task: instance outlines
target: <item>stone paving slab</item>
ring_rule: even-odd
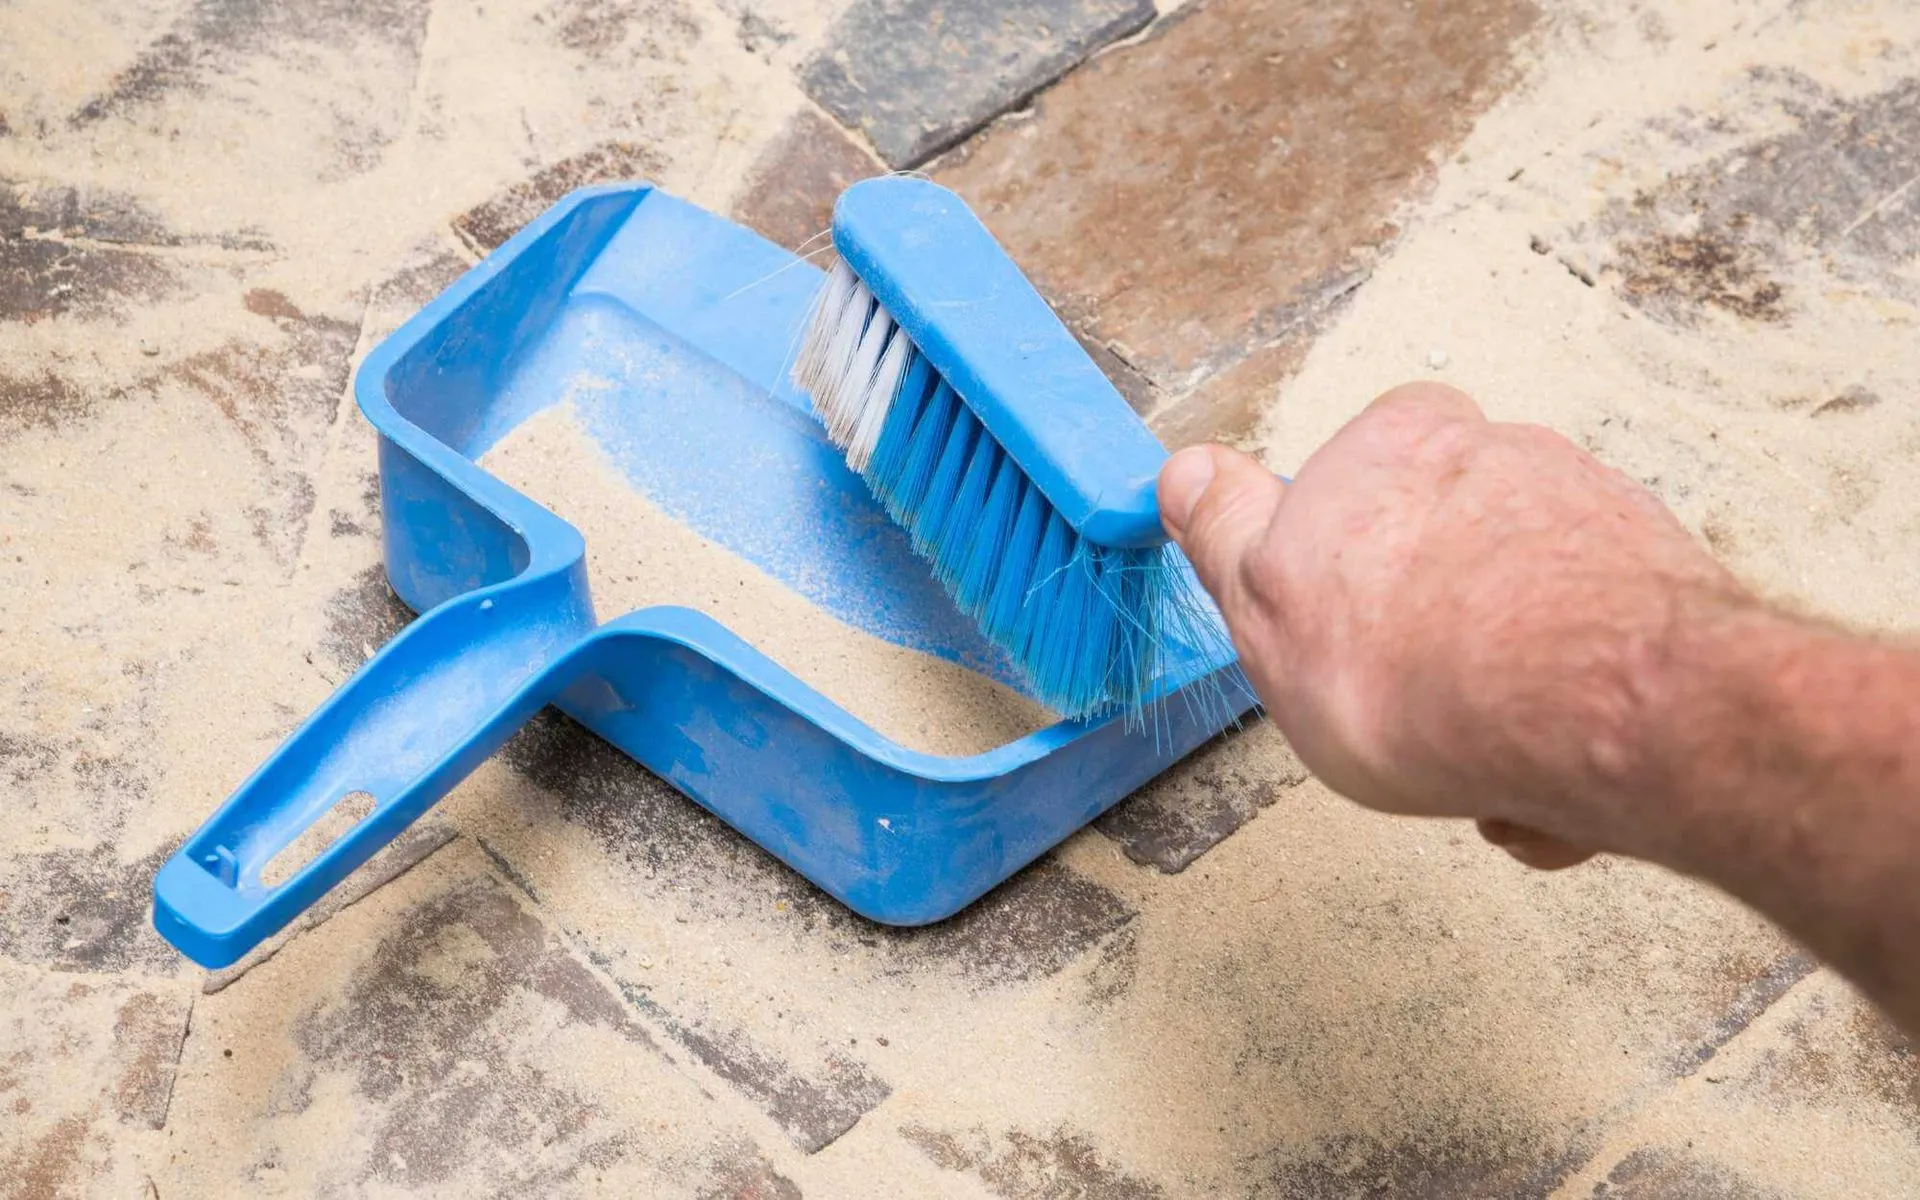
[[[949,0],[857,0],[838,19],[826,41],[801,74],[809,95],[848,126],[864,133],[890,167],[911,168],[955,144],[995,116],[1017,106],[1102,46],[1140,30],[1156,16],[1153,0],[1012,0],[998,4],[954,3]]]
[[[1158,406],[1176,404],[1193,389],[1270,344],[1312,340],[1394,237],[1398,211],[1509,78],[1515,42],[1539,17],[1532,0],[1491,0],[1417,5],[1388,0],[1327,5],[1295,0],[1229,0],[1184,8],[1151,36],[1103,57],[1044,94],[1030,119],[1003,123],[936,168],[936,177],[966,196],[1038,284],[1087,334],[1151,381]],[[1239,407],[1238,419],[1200,432],[1242,432],[1250,423],[1252,399],[1244,392],[1211,403]]]
[[[1455,828],[1375,818],[1326,793],[1263,722],[1214,743],[949,924],[903,932],[865,923],[565,718],[543,716],[391,855],[241,970],[212,976],[185,966],[148,927],[151,871],[308,711],[409,619],[382,579],[373,437],[346,395],[352,361],[568,187],[638,173],[797,248],[824,229],[837,190],[889,162],[879,137],[808,95],[817,67],[886,15],[961,7],[711,0],[257,6],[228,0],[69,7],[36,1],[0,8],[0,372],[0,1042],[0,1195],[355,1194],[966,1197],[1909,1195],[1920,1185],[1913,1049],[1795,946],[1718,895],[1632,863],[1533,877]],[[1912,122],[1920,23],[1899,0],[1661,3],[1189,0],[1119,46],[1048,4],[967,7],[1014,21],[1019,71],[888,76],[887,113],[974,137],[930,169],[968,195],[1164,438],[1234,437],[1291,467],[1381,385],[1439,372],[1511,415],[1550,422],[1654,486],[1717,553],[1766,588],[1883,629],[1913,624],[1912,494],[1901,487],[1920,363],[1887,348],[1920,324]]]

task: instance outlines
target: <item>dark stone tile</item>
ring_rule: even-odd
[[[1096,820],[1095,828],[1118,843],[1134,861],[1152,865],[1165,873],[1178,873],[1288,791],[1311,777],[1272,724],[1261,718],[1243,729],[1222,734]]]
[[[919,964],[940,964],[972,983],[986,986],[1016,983],[1051,977],[1132,923],[1138,913],[1112,890],[1069,869],[1050,856],[1034,863],[952,918],[932,926],[899,930],[865,924],[879,933],[889,972],[917,969]]]
[[[892,1086],[872,1073],[866,1065],[836,1048],[822,1047],[804,1063],[767,1048],[738,1026],[707,1016],[688,1017],[672,1011],[652,997],[646,984],[623,970],[620,964],[588,947],[588,958],[614,979],[624,998],[664,1035],[765,1113],[803,1152],[814,1153],[835,1142],[892,1093]],[[491,862],[531,900],[533,887],[509,860],[489,845],[481,843]],[[768,1195],[784,1195],[773,1182],[764,1185],[776,1188]],[[721,1171],[722,1178],[732,1178],[737,1172]]]
[[[415,614],[392,592],[383,566],[375,565],[360,572],[352,583],[335,591],[326,602],[327,622],[318,651],[338,672],[347,673],[355,670],[411,622]]]
[[[1041,1135],[1014,1128],[995,1134],[978,1127],[954,1132],[910,1124],[902,1129],[902,1136],[943,1169],[975,1176],[991,1194],[1013,1200],[1158,1200],[1168,1194],[1158,1185],[1132,1174],[1109,1161],[1086,1133],[1063,1126]]]
[[[170,845],[132,862],[122,862],[109,843],[84,851],[64,848],[0,860],[0,954],[19,962],[48,966],[57,970],[100,972],[136,969],[169,973],[178,968],[180,957],[152,928],[149,918],[152,878],[173,849]]]
[[[363,3],[275,3],[270,0],[194,0],[173,23],[68,119],[70,126],[81,130],[113,117],[128,118],[171,95],[204,91],[211,83],[241,70],[249,58],[278,54],[300,64],[306,45],[389,58],[394,69],[377,96],[357,95],[357,104],[338,104],[327,114],[342,173],[356,173],[376,165],[385,146],[398,135],[426,31],[429,0],[369,0]]]
[[[916,165],[956,143],[1000,113],[1016,107],[1104,45],[1142,29],[1156,16],[1152,0],[1014,0],[988,5],[931,0],[858,0],[839,19],[822,48],[802,71],[802,84],[814,99],[848,125],[863,130],[889,165],[899,169]]]
[[[151,302],[175,292],[179,275],[170,263],[144,251],[145,247],[178,245],[178,240],[129,198],[119,193],[82,191],[71,187],[36,187],[0,178],[0,322],[33,322],[69,314],[92,318],[115,312],[128,303]],[[0,398],[0,420],[13,404]]]
[[[444,234],[426,238],[412,248],[369,293],[363,333],[365,343],[371,345],[383,340],[453,283],[472,266],[472,260]]]
[[[416,903],[394,925],[400,931],[351,973],[338,1000],[323,998],[295,1020],[294,1039],[304,1056],[292,1071],[347,1070],[368,1104],[364,1115],[367,1183],[418,1190],[468,1175],[477,1163],[492,1163],[499,1194],[540,1195],[584,1168],[603,1165],[625,1152],[624,1135],[608,1132],[594,1103],[514,1051],[522,995],[533,992],[556,1007],[565,1022],[596,1025],[657,1054],[658,1048],[616,993],[583,963],[502,885],[484,876],[463,880]],[[284,1090],[295,1097],[311,1095],[311,1084],[293,1079]],[[483,1074],[462,1068],[468,1061],[488,1064]]]
[[[661,160],[648,148],[628,142],[608,142],[553,164],[453,219],[453,228],[470,249],[481,256],[492,251],[568,193],[580,187],[606,182],[643,181],[662,168]]]
[[[706,1178],[694,1191],[694,1200],[801,1200],[802,1192],[792,1181],[781,1175],[755,1146],[742,1142],[727,1147],[717,1154]]]
[[[892,1093],[891,1085],[875,1075],[864,1063],[836,1050],[827,1050],[803,1065],[757,1043],[747,1031],[710,1021],[683,1019],[651,999],[645,992],[623,980],[623,989],[629,1001],[694,1058],[759,1108],[805,1153],[814,1153],[835,1142]]]
[[[1208,378],[1279,340],[1313,338],[1397,232],[1393,214],[1427,187],[1434,162],[1450,151],[1511,77],[1512,46],[1538,17],[1533,0],[1483,0],[1415,5],[1383,0],[1327,5],[1301,0],[1217,0],[1185,9],[1141,41],[1103,55],[1043,94],[1031,119],[997,125],[935,168],[935,176],[967,198],[1040,287],[1093,340],[1107,346],[1151,382],[1164,406],[1177,404]],[[1244,417],[1187,413],[1182,423],[1202,433]],[[1227,395],[1218,404],[1245,406],[1244,396]]]
[[[1600,277],[1636,307],[1668,322],[1690,327],[1712,311],[1746,321],[1777,325],[1790,319],[1795,302],[1787,283],[1796,254],[1815,253],[1826,268],[1843,277],[1900,288],[1887,269],[1911,261],[1920,248],[1920,190],[1912,182],[1920,172],[1920,79],[1909,79],[1887,90],[1858,98],[1837,98],[1802,77],[1787,72],[1755,71],[1740,109],[1759,108],[1762,99],[1791,117],[1792,129],[1740,142],[1692,170],[1676,173],[1657,187],[1614,202],[1592,229],[1574,231],[1575,240],[1602,241]],[[1655,131],[1682,146],[1726,136],[1724,114],[1684,114]]]
[[[833,206],[840,193],[850,184],[881,173],[885,168],[834,124],[810,109],[801,109],[762,153],[752,168],[741,199],[735,204],[734,219],[778,244],[796,252],[831,251],[827,239],[818,236],[829,230]]]
[[[1591,1196],[1608,1200],[1784,1200],[1787,1194],[1742,1175],[1738,1169],[1710,1161],[1688,1148],[1646,1147],[1632,1152],[1611,1169],[1606,1179],[1596,1184]]]

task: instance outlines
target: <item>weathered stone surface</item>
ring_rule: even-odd
[[[29,1198],[133,1192],[139,1175],[134,1148],[140,1138],[166,1126],[178,1063],[193,1004],[192,992],[177,982],[121,980],[106,976],[44,971],[0,961],[0,1124],[0,1194]]]
[[[152,302],[171,292],[175,273],[165,260],[142,251],[148,246],[169,244],[172,239],[156,221],[123,195],[84,196],[74,188],[33,188],[0,178],[0,322],[31,322],[74,312],[97,314],[124,303]],[[0,415],[12,406],[0,400]]]
[[[1683,1197],[1699,1200],[1783,1200],[1788,1194],[1743,1176],[1737,1168],[1714,1162],[1689,1148],[1648,1147],[1632,1152],[1609,1171],[1605,1179],[1595,1184],[1591,1194],[1596,1200],[1676,1200]]]
[[[1111,890],[1045,857],[948,921],[913,929],[883,926],[860,918],[607,743],[564,716],[550,712],[536,719],[502,751],[517,771],[560,798],[560,816],[591,831],[614,856],[644,868],[655,886],[687,892],[686,903],[713,915],[740,915],[733,898],[742,893],[777,897],[782,919],[837,949],[859,947],[873,952],[882,972],[904,974],[937,969],[984,986],[1027,981],[1055,974],[1134,918],[1136,911]],[[715,890],[700,884],[717,876],[744,885]]]
[[[1310,336],[1395,235],[1395,209],[1417,195],[1433,166],[1506,80],[1514,41],[1537,17],[1532,0],[1475,0],[1460,4],[1410,5],[1388,0],[1323,5],[1299,0],[1227,0],[1192,7],[1141,42],[1101,57],[1044,95],[1033,119],[997,126],[936,169],[937,177],[967,198],[1041,288],[1094,340],[1108,344],[1174,404],[1200,382],[1269,344]],[[1194,428],[1213,433],[1207,422],[1188,416]]]
[[[908,1124],[901,1135],[943,1169],[974,1175],[993,1195],[1013,1200],[1065,1200],[1083,1197],[1087,1200],[1159,1200],[1168,1194],[1161,1187],[1112,1164],[1085,1133],[1064,1125],[1041,1135],[1014,1128],[995,1135],[982,1128],[953,1131]]]
[[[1802,301],[1794,292],[1795,266],[1809,259],[1838,283],[1864,281],[1911,296],[1913,287],[1889,272],[1920,254],[1920,80],[1909,79],[1863,97],[1839,97],[1793,72],[1755,71],[1749,85],[1778,104],[1792,122],[1786,132],[1742,138],[1737,127],[1711,117],[1678,118],[1661,132],[1677,145],[1732,143],[1706,161],[1626,199],[1615,199],[1599,222],[1572,234],[1598,268],[1594,277],[1615,288],[1629,303],[1664,321],[1694,326],[1712,314],[1771,325],[1785,324]],[[1551,243],[1536,240],[1535,250],[1546,253]],[[1568,268],[1586,275],[1583,261]]]
[[[1676,1060],[1676,1074],[1685,1076],[1704,1066],[1729,1042],[1796,984],[1814,972],[1818,964],[1809,954],[1790,949],[1778,955],[1758,970],[1736,968],[1736,973],[1728,973],[1728,982],[1738,984],[1730,997],[1716,1008],[1715,1018],[1698,1038]]]
[[[1271,1195],[1305,1200],[1334,1200],[1355,1196],[1378,1198],[1417,1196],[1425,1200],[1475,1200],[1482,1197],[1546,1197],[1583,1154],[1546,1130],[1510,1130],[1494,1136],[1411,1136],[1399,1141],[1363,1136],[1339,1136],[1305,1148],[1301,1153],[1280,1155],[1265,1185]]]
[[[760,1108],[804,1153],[816,1153],[839,1139],[890,1096],[893,1088],[852,1055],[826,1050],[815,1061],[802,1064],[758,1044],[748,1032],[737,1027],[717,1028],[707,1022],[682,1020],[634,988],[628,988],[627,998],[694,1058]]]
[[[119,971],[137,968],[158,972],[170,969],[179,959],[152,929],[149,921],[151,878],[173,849],[169,846],[132,862],[121,862],[110,845],[101,844],[86,852],[62,849],[0,857],[0,957],[62,970]]]
[[[344,6],[289,6],[253,3],[248,0],[199,0],[168,30],[71,117],[72,125],[84,126],[152,104],[172,92],[202,87],[208,76],[233,69],[244,57],[312,42],[361,51],[399,50],[416,57],[425,33],[428,6],[418,0],[384,0],[371,4]]]
[[[802,78],[809,93],[844,122],[865,132],[889,166],[912,167],[955,143],[999,113],[1016,106],[1102,46],[1144,28],[1156,15],[1152,0],[1022,0],[990,5],[933,0],[858,0],[838,21],[825,46],[806,66]]]
[[[0,3],[0,16],[0,836],[0,1192],[57,1195],[916,1195],[1912,1195],[1920,1192],[1920,1105],[1912,1046],[1772,930],[1694,885],[1616,859],[1551,877],[1524,873],[1462,828],[1369,815],[1307,780],[1263,727],[1215,745],[951,923],[903,933],[860,921],[692,803],[575,727],[551,718],[443,801],[430,819],[238,974],[200,975],[150,932],[151,872],[335,685],[409,618],[381,579],[372,436],[346,394],[349,365],[487,251],[580,182],[643,175],[795,246],[824,227],[834,194],[882,163],[805,99],[796,73],[878,10],[836,0],[490,0],[480,4]],[[1550,421],[1666,496],[1741,573],[1849,619],[1895,628],[1910,612],[1912,364],[1898,352],[1916,311],[1914,112],[1920,14],[1899,0],[1670,4],[1392,0],[1190,0],[1142,39],[1088,61],[934,170],[975,199],[1136,408],[1170,444],[1234,435],[1258,418],[1274,465],[1297,462],[1367,395],[1450,351],[1444,374],[1515,417]],[[966,73],[992,110],[1014,99],[997,74]]]

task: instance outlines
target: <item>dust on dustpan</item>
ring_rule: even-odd
[[[957,664],[898,646],[845,624],[745,559],[706,539],[637,492],[578,422],[570,404],[544,410],[522,423],[481,458],[480,466],[573,524],[585,538],[592,597],[602,620],[653,605],[681,605],[708,614],[863,722],[909,749],[942,756],[966,756],[996,748],[1058,720],[1050,711],[1005,686]]]

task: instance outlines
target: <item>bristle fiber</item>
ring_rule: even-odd
[[[819,291],[792,375],[811,398],[824,427],[955,601],[1018,666],[1036,698],[1071,719],[1118,710],[1140,721],[1175,653],[1217,664],[1230,653],[1217,618],[1173,546],[1125,550],[1087,542],[1059,515],[845,264],[839,263]],[[1225,706],[1225,694],[1216,683],[1209,694],[1186,702]]]

